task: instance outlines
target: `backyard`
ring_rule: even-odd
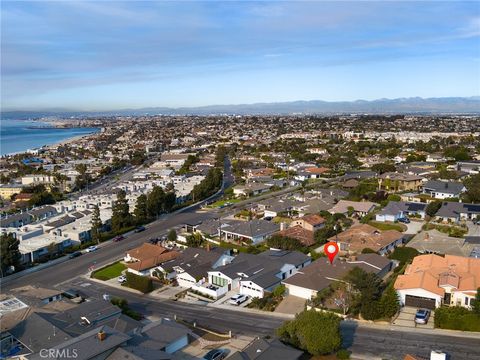
[[[383,231],[390,230],[396,230],[400,232],[406,231],[407,229],[406,225],[401,224],[391,223],[387,223],[374,221],[370,221],[368,224],[378,229]]]

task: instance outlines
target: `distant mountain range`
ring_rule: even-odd
[[[422,98],[418,97],[389,99],[381,99],[370,101],[363,100],[335,102],[329,102],[320,100],[246,104],[228,105],[213,105],[198,107],[184,107],[178,108],[158,107],[104,111],[79,111],[64,109],[52,109],[41,111],[5,111],[1,113],[3,119],[23,119],[45,117],[66,117],[130,115],[153,115],[157,114],[170,115],[206,115],[237,114],[241,115],[252,114],[262,115],[273,114],[350,114],[354,113],[365,114],[402,114],[406,113],[431,114],[450,114],[454,113],[469,114],[480,114],[480,96],[468,97]]]

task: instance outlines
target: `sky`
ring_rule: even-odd
[[[3,110],[40,110],[44,109],[107,110],[149,107],[173,107],[305,100],[348,101],[360,99],[371,100],[380,98],[472,96],[480,96],[480,2],[446,1],[277,1],[129,1],[123,2],[99,0],[93,2],[68,0],[48,1],[1,0],[1,104]]]

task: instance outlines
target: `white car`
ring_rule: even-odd
[[[229,302],[230,304],[238,306],[239,305],[246,301],[248,299],[248,295],[238,294],[230,298]]]
[[[118,279],[118,282],[121,284],[126,282],[127,280],[126,276],[125,275],[121,275]]]
[[[98,247],[96,246],[91,246],[87,248],[86,251],[87,253],[96,251],[97,249],[98,251]]]

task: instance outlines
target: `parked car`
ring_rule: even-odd
[[[71,259],[78,257],[82,255],[82,252],[78,251],[76,251],[74,252],[70,254],[69,254],[68,258]]]
[[[147,241],[152,244],[157,244],[159,241],[159,239],[157,238],[151,238]]]
[[[399,218],[398,221],[399,222],[407,224],[410,223],[410,219],[406,217],[402,217],[404,218]]]
[[[427,324],[430,314],[430,310],[424,309],[418,309],[415,315],[415,323],[420,324]]]
[[[117,237],[113,238],[113,242],[118,242],[123,240],[126,238],[122,235],[118,235],[120,236],[115,236]]]
[[[126,282],[127,280],[126,276],[125,275],[121,275],[118,279],[118,282],[121,284]]]
[[[212,349],[202,358],[205,360],[219,360],[223,359],[228,355],[228,351],[225,349]]]
[[[136,233],[138,233],[146,230],[147,229],[143,226],[141,226],[137,227],[134,231]]]
[[[241,304],[247,300],[249,296],[241,294],[237,294],[230,298],[229,303],[233,305],[237,305],[237,306]]]
[[[87,248],[86,251],[88,253],[93,252],[98,250],[98,247],[96,246],[91,246]]]

